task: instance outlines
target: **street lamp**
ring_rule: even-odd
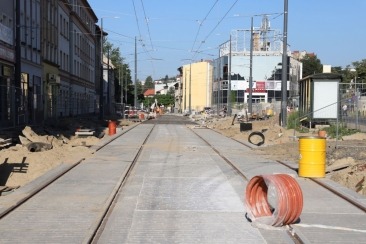
[[[135,81],[134,88],[134,106],[137,110],[137,39],[135,36],[135,61],[134,66],[135,64],[134,80]]]
[[[192,72],[191,71],[191,61],[190,64],[190,71],[189,86],[189,113],[190,115],[192,110],[191,109],[191,89],[192,91],[191,86],[191,79],[192,81],[191,76]]]
[[[287,61],[287,35],[288,15],[288,0],[284,0],[284,18],[283,43],[282,64],[282,72],[281,89],[282,93],[281,108],[281,126],[286,128],[287,124]]]
[[[230,34],[229,52],[229,60],[228,75],[229,73],[228,80],[228,89],[227,102],[228,106],[227,108],[228,116],[231,116],[231,105],[232,107],[231,100],[231,76],[232,58],[232,38]]]
[[[103,55],[104,55],[103,48],[103,44],[104,40],[103,39],[104,35],[103,26],[103,19],[106,18],[120,18],[117,16],[113,16],[115,17],[102,17],[100,18],[101,22],[100,29],[100,50],[101,68],[100,87],[100,95],[99,99],[100,107],[100,113],[99,115],[100,119],[103,119],[104,111],[104,80],[103,76],[104,72],[104,68]],[[108,88],[108,93],[110,88],[109,79],[109,74],[107,74]]]

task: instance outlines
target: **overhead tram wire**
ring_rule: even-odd
[[[196,43],[197,39],[198,36],[201,28],[203,24],[213,9],[218,2],[220,0],[216,0],[216,1],[210,9],[202,21],[200,22],[199,27],[196,34],[191,50],[192,52],[193,50],[193,49]]]
[[[145,24],[146,22],[149,37],[151,46],[151,47],[154,51],[153,43],[152,42],[151,35],[150,31],[148,18],[147,18],[144,6],[143,0],[141,0],[141,2],[144,14],[145,20]]]
[[[140,27],[138,19],[138,17],[135,4],[134,0],[132,0],[135,16],[137,26],[139,34],[139,40],[138,40],[140,43],[143,49],[148,55],[150,59],[154,59],[151,54],[149,50],[146,49],[146,45],[144,43],[142,39],[142,36]],[[152,64],[152,68],[155,69],[153,63]],[[151,41],[151,36],[150,39]],[[152,46],[152,41],[151,44]],[[146,18],[146,15],[145,16]]]
[[[122,34],[106,28],[103,29],[109,32],[107,33],[112,33],[120,36],[128,38],[132,40],[134,40],[134,37],[129,36],[125,35]]]
[[[136,10],[136,6],[135,5],[134,0],[132,0],[132,2],[134,10],[136,22],[140,38],[142,37],[139,23],[137,14]]]
[[[196,49],[195,54],[192,58],[193,60],[199,51],[202,45],[202,43],[205,43],[208,38],[221,23],[226,17],[228,14],[236,4],[239,0],[236,0],[231,6],[221,19],[219,21],[216,26],[212,29],[202,42],[200,44],[198,48]]]

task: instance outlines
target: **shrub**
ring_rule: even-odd
[[[355,129],[350,129],[346,127],[347,126],[342,123],[337,123],[339,124],[333,123],[335,124],[331,124],[330,127],[324,128],[324,129],[327,133],[328,136],[332,138],[340,139],[342,139],[343,136],[351,135],[356,133],[360,131]],[[337,137],[337,126],[338,128],[338,138]]]

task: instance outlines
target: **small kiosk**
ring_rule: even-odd
[[[338,119],[340,108],[340,99],[339,84],[343,78],[340,74],[328,73],[320,73],[305,77],[299,81],[299,114],[301,123],[311,128],[316,124],[327,124],[329,121]]]

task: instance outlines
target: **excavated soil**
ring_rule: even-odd
[[[253,151],[268,159],[281,161],[298,162],[300,153],[299,150],[299,137],[306,136],[318,136],[318,131],[314,130],[307,133],[300,133],[293,130],[286,130],[279,126],[278,121],[273,117],[265,120],[251,121],[252,127],[252,131],[244,131],[240,132],[240,123],[236,121],[232,118],[210,119],[206,120],[205,124],[209,127],[229,137],[242,141],[248,141],[249,135],[254,131],[262,132],[265,138],[264,144],[256,147]],[[339,140],[332,139],[327,137],[326,142],[326,176],[336,182],[362,195],[366,195],[366,164],[364,160],[366,155],[366,133],[359,132],[352,135],[344,136]],[[253,136],[251,140],[254,145],[262,142],[262,138],[258,136]]]

